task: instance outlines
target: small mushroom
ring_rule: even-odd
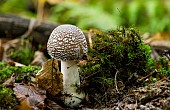
[[[80,84],[80,80],[77,63],[79,59],[80,61],[87,52],[87,44],[85,36],[81,30],[77,27],[73,25],[68,24],[64,24],[57,27],[53,30],[48,40],[47,46],[47,50],[49,54],[51,57],[61,61],[61,71],[63,75],[63,93],[68,95],[65,96],[64,102],[66,106],[75,107],[79,105],[82,100],[85,96],[86,95],[82,92],[77,92],[77,86],[81,85]]]

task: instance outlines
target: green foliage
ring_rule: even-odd
[[[32,49],[28,48],[27,49],[23,49],[19,48],[19,49],[15,51],[12,53],[11,54],[11,58],[15,60],[14,61],[20,62],[20,63],[28,65],[28,63],[29,65],[33,58],[33,53]]]
[[[7,81],[7,77],[8,78],[12,75],[15,70],[16,72],[16,68],[14,68],[11,66],[4,64],[6,63],[0,62],[0,75],[1,79],[0,80],[0,84],[2,84],[6,79]],[[14,70],[14,71],[13,72],[13,70]]]
[[[9,78],[10,78],[13,73],[16,74],[17,78],[16,76],[16,82],[27,81],[31,81],[29,80],[31,76],[34,77],[35,73],[37,73],[40,68],[41,67],[33,66],[25,66],[21,67],[11,66],[2,62],[0,62],[0,103],[1,107],[0,109],[5,109],[12,110],[17,109],[16,107],[19,103],[14,94],[12,89],[10,88],[3,87],[2,84]]]
[[[67,2],[63,2],[55,6],[51,15],[51,20],[53,20],[62,23],[68,23],[75,24],[81,28],[84,29],[94,28],[98,28],[104,30],[112,29],[116,29],[117,26],[123,26],[128,27],[132,25],[133,25],[139,28],[140,30],[145,31],[153,32],[170,30],[170,24],[169,20],[170,14],[169,2],[157,0],[151,0],[143,2],[143,0],[136,0],[126,1],[122,0],[116,1],[117,0],[112,0],[102,1],[95,0],[91,1],[87,1],[84,3]]]
[[[170,61],[167,59],[163,57],[161,57],[157,60],[151,59],[148,60],[147,66],[146,64],[147,70],[149,72],[157,71],[156,72],[156,76],[152,76],[152,78],[161,79],[163,78],[161,77],[168,77],[170,80]]]
[[[21,41],[16,48],[12,48],[7,51],[7,53],[10,55],[8,56],[14,60],[14,61],[22,63],[22,64],[29,65],[33,59],[34,53],[34,51],[29,40],[27,39],[21,39]]]
[[[12,89],[10,88],[6,88],[1,86],[3,85],[0,85],[0,106],[1,104],[0,109],[15,110],[17,110],[17,106],[19,103],[19,101],[18,101],[13,93]]]
[[[62,23],[68,23],[75,24],[80,27],[84,29],[94,28],[107,29],[115,28],[116,24],[117,26],[118,20],[116,21],[112,15],[108,13],[107,14],[103,8],[103,4],[107,4],[106,3],[100,4],[102,2],[99,2],[99,4],[87,4],[85,3],[84,5],[76,4],[72,2],[63,2],[53,8],[54,12],[52,13],[51,20],[53,20]],[[105,25],[107,24],[115,24],[113,25]],[[99,15],[100,13],[100,17]]]
[[[142,32],[147,31],[151,32],[164,31],[170,30],[170,24],[169,20],[170,16],[170,2],[169,2],[165,0],[150,0],[146,1],[140,0],[104,0],[106,1],[100,0],[94,0],[78,1],[66,0],[68,1],[63,1],[56,5],[52,6],[49,13],[47,11],[48,15],[50,12],[50,20],[60,23],[67,23],[74,24],[83,29],[96,28],[102,29],[103,30],[116,29],[117,26],[123,26],[128,27],[132,25],[139,28]],[[8,0],[6,1],[4,0],[1,5],[0,10],[1,13],[8,13],[24,15],[28,16],[35,17],[35,13],[33,13],[28,9],[29,5],[34,1],[22,0],[23,1],[17,0]],[[32,8],[37,8],[33,6],[32,6]]]
[[[5,2],[4,0],[0,7],[0,12],[3,13],[18,14],[26,16],[24,15],[29,16],[31,17],[36,15],[34,14],[28,10],[28,1],[26,0],[21,0],[23,1],[19,0],[6,0]]]
[[[164,58],[160,58],[157,62],[156,60],[155,66],[159,74],[166,75],[169,77],[170,80],[170,64],[169,66],[170,62],[170,61]]]
[[[38,72],[39,69],[40,71],[40,67],[36,66],[29,66],[31,65],[27,66],[18,67],[16,66],[11,66],[2,62],[0,62],[0,75],[1,79],[0,80],[0,84],[1,84],[7,80],[13,73],[16,74],[17,74],[17,79],[21,77],[22,79],[21,80],[25,77],[23,76],[28,76],[32,74],[34,74]]]

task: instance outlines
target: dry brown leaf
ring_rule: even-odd
[[[151,42],[150,43],[151,46],[159,47],[170,48],[170,40],[155,40]]]
[[[11,61],[7,63],[12,66],[19,66],[17,67],[25,66],[25,65],[18,62]]]
[[[170,32],[159,32],[155,34],[150,38],[145,41],[146,43],[150,43],[155,40],[170,40]]]
[[[34,59],[31,63],[31,65],[41,66],[46,60],[47,62],[47,59],[44,55],[44,53],[40,51],[36,51],[34,55]]]
[[[8,49],[12,47],[16,47],[20,44],[21,40],[22,39],[12,39],[14,40],[10,40],[4,43],[5,47],[4,45],[5,49]]]
[[[49,60],[42,65],[42,68],[38,73],[36,77],[37,83],[38,81],[38,86],[43,89],[47,90],[47,92],[54,96],[61,92],[63,88],[63,76],[61,72],[59,70],[58,65],[58,61],[54,59],[51,59]]]
[[[14,73],[9,79],[2,84],[5,88],[6,87],[13,86],[13,85],[15,82],[16,75]]]
[[[14,93],[19,100],[20,101],[19,110],[33,110],[42,109],[44,106],[44,99],[46,98],[45,91],[46,90],[41,90],[37,88],[32,85],[29,86],[16,83],[14,89],[13,87]]]
[[[33,110],[29,103],[29,102],[28,98],[26,98],[20,103],[20,107],[19,105],[18,110]]]

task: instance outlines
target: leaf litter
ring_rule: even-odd
[[[15,83],[15,80],[17,76],[18,75],[14,74],[6,81],[3,84],[4,87],[13,87],[14,93],[17,99],[19,100],[20,104],[18,107],[19,110],[41,110],[46,108],[51,109],[56,108],[62,110],[62,106],[61,108],[57,103],[50,100],[47,96],[55,96],[61,92],[63,87],[62,82],[62,75],[58,67],[58,61],[53,59],[50,59],[42,65],[42,69],[40,70],[35,78],[31,78],[31,81],[30,81],[26,83],[25,84],[23,80],[21,83]]]
[[[22,110],[27,108],[31,110],[32,109],[34,110],[39,109],[43,109],[45,106],[44,101],[46,97],[46,92],[45,90],[41,90],[38,88],[32,85],[16,84],[18,83],[14,84],[14,89],[13,87],[14,93],[19,100],[20,101],[19,110]]]

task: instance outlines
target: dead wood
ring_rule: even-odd
[[[46,43],[48,38],[50,35],[50,34],[55,27],[59,25],[60,24],[54,23],[52,23],[38,20],[34,19],[29,19],[17,16],[10,15],[6,15],[0,14],[0,38],[10,38],[25,37],[32,36],[35,41],[36,42],[42,44]]]

